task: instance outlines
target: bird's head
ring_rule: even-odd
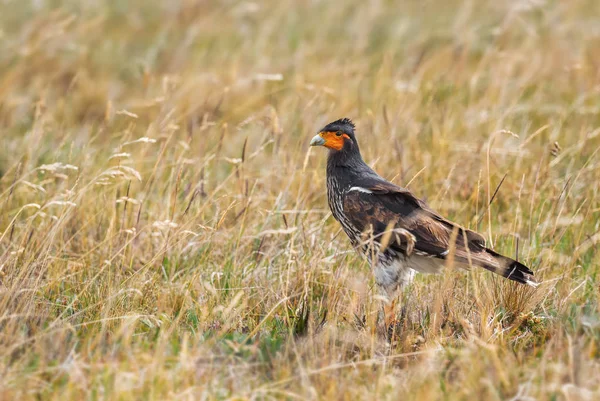
[[[358,150],[358,145],[354,133],[355,125],[349,118],[343,118],[330,123],[321,129],[317,135],[313,137],[310,143],[310,146],[323,146],[330,149],[332,152],[336,152],[352,150]]]

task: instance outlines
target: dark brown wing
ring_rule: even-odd
[[[414,249],[417,255],[433,257],[443,259],[449,254],[450,248],[454,248],[454,260],[464,265],[477,265],[521,283],[534,282],[528,275],[533,274],[527,267],[511,259],[498,254],[485,247],[485,239],[479,234],[461,227],[442,217],[417,198],[408,190],[383,180],[370,178],[360,181],[345,194],[343,209],[346,216],[357,229],[364,232],[372,231],[374,241],[380,241],[391,227],[406,230],[414,236]],[[392,249],[409,255],[411,249],[407,247],[407,241],[399,241],[392,238],[387,245]]]
[[[353,224],[361,231],[373,230],[374,238],[381,238],[392,222],[394,227],[408,230],[416,238],[415,249],[420,252],[431,256],[443,258],[449,249],[451,240],[456,237],[456,249],[465,248],[465,241],[470,249],[479,250],[485,246],[485,241],[482,236],[472,231],[464,229],[445,219],[428,207],[424,202],[417,198],[408,190],[384,181],[375,181],[354,187],[344,197],[344,212]],[[458,232],[453,234],[454,229]]]

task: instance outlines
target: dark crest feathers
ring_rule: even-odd
[[[349,125],[354,129],[355,129],[355,125],[350,118],[342,118],[332,123],[334,124]]]

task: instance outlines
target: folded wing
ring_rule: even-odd
[[[452,253],[455,261],[461,267],[479,266],[517,282],[525,284],[535,285],[532,271],[524,265],[512,259],[503,256],[485,247],[485,239],[479,234],[459,226],[444,218],[428,207],[424,202],[417,198],[408,190],[381,179],[371,178],[361,180],[345,194],[343,208],[345,215],[358,230],[371,234],[371,239],[407,256],[429,257],[439,259],[441,264]],[[402,240],[402,236],[394,234],[407,232],[413,235],[414,242]],[[364,246],[368,246],[369,238],[365,238]]]

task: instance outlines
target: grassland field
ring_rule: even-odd
[[[600,391],[600,2],[593,0],[306,1],[4,0],[0,2],[0,400],[514,400],[599,400]],[[326,151],[307,147],[311,138],[324,124],[342,117],[353,118],[364,159],[384,177],[411,190],[445,216],[484,235],[490,245],[530,266],[542,283],[536,290],[499,279],[484,271],[455,271],[436,276],[421,275],[402,293],[403,328],[390,342],[378,331],[380,304],[368,263],[356,254],[328,210],[325,188]]]

